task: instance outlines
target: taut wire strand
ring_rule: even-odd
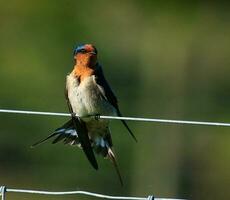
[[[90,196],[107,199],[127,200],[184,200],[182,199],[164,198],[157,198],[150,195],[151,196],[145,197],[131,197],[117,196],[105,195],[91,192],[83,191],[74,191],[56,192],[45,191],[35,190],[15,189],[11,189],[4,187],[6,186],[1,186],[0,189],[2,197],[4,196],[5,192],[23,193],[37,194],[48,195],[72,195],[77,194]],[[3,197],[2,200],[5,200]]]
[[[105,119],[122,120],[134,121],[151,122],[161,123],[180,124],[201,125],[212,126],[217,126],[230,127],[230,123],[216,122],[199,121],[181,120],[162,119],[150,118],[131,117],[127,117],[111,116],[105,116],[101,115],[99,116],[87,116],[89,117],[93,117],[101,119]],[[1,109],[0,109],[0,113],[10,113],[21,114],[38,115],[57,116],[63,116],[67,117],[72,115],[68,113],[44,112],[36,111],[15,110]]]

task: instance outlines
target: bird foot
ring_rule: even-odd
[[[95,120],[99,120],[100,119],[100,115],[98,114],[97,114],[94,116]]]
[[[71,115],[72,118],[76,118],[77,117],[75,112],[72,112]]]

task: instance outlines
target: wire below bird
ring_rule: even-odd
[[[84,195],[91,196],[99,198],[109,199],[126,200],[182,200],[182,199],[164,198],[160,198],[154,197],[151,195],[150,195],[147,197],[131,197],[117,196],[105,195],[91,192],[83,191],[74,191],[56,192],[45,191],[33,190],[15,189],[6,188],[5,186],[1,186],[0,189],[0,196],[2,196],[2,200],[5,200],[5,193],[7,192],[26,193],[33,194],[52,195],[75,195],[79,194]]]
[[[167,119],[149,118],[131,117],[126,117],[112,116],[94,115],[92,116],[86,116],[88,117],[92,117],[96,119],[102,119],[121,120],[133,121],[150,122],[160,123],[179,124],[183,124],[198,125],[215,126],[230,127],[230,123],[218,122],[199,121],[183,120],[175,120]],[[19,114],[38,115],[57,116],[62,116],[69,117],[72,115],[68,113],[46,112],[36,111],[15,110],[3,109],[0,109],[0,113],[10,113]]]

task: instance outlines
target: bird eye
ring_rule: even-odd
[[[81,49],[80,52],[82,53],[86,53],[86,50],[85,49]]]

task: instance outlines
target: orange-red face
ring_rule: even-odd
[[[75,59],[77,63],[81,63],[83,65],[94,65],[96,64],[97,56],[97,49],[91,44],[85,44],[83,45],[79,45],[76,49],[75,47],[74,54],[74,59]]]
[[[91,44],[83,44],[85,45],[80,45],[76,48],[75,48],[74,52],[74,56],[79,55],[77,54],[81,54],[90,55],[88,54],[93,55],[97,55],[97,49]]]

